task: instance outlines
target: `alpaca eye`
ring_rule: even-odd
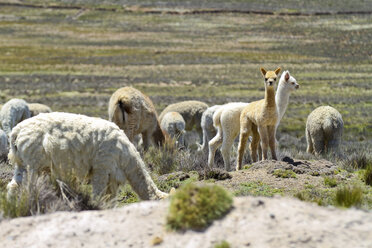
[[[265,81],[269,80],[267,79],[269,78],[265,78]]]
[[[274,81],[276,81],[276,78],[274,78]]]
[[[296,83],[292,82],[292,86],[293,85]]]

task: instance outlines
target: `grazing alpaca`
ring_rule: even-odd
[[[0,113],[0,123],[5,133],[9,136],[11,131],[16,125],[22,121],[31,117],[31,115],[27,104],[25,100],[19,99],[11,99],[2,106]]]
[[[133,142],[136,135],[142,134],[144,149],[147,150],[150,144],[152,139],[156,145],[160,146],[165,142],[165,137],[159,123],[157,113],[153,104],[149,97],[148,97],[138,90],[131,87],[123,87],[114,92],[110,99],[108,108],[109,120],[118,125],[126,134],[131,142]]]
[[[182,116],[177,112],[167,112],[169,113],[165,114],[160,124],[163,131],[165,131],[169,134],[170,138],[172,138],[176,140],[176,145],[179,147],[184,147],[185,124],[185,122]]]
[[[14,177],[7,187],[9,195],[13,195],[21,182],[23,171],[27,171],[30,176],[31,183],[35,182],[35,176],[43,172],[48,172],[57,179],[64,180],[68,176],[73,176],[80,181],[90,179],[95,197],[108,193],[111,197],[115,196],[118,186],[128,181],[133,189],[142,200],[149,200],[166,198],[168,194],[160,191],[151,178],[142,159],[134,146],[128,139],[124,132],[115,124],[106,120],[76,114],[56,112],[52,113],[43,113],[19,123],[12,131],[10,137],[10,151],[8,156],[11,164],[15,167]]]
[[[225,163],[225,167],[231,167],[226,165],[230,163],[230,151],[235,139],[238,135],[240,131],[240,116],[242,109],[248,105],[248,103],[231,103],[223,105],[216,111],[214,124],[218,130],[218,134],[214,137],[214,142],[210,143],[209,158],[208,162],[210,167],[213,166],[214,154],[218,147],[222,145],[223,154]],[[290,95],[293,91],[298,89],[299,85],[294,77],[290,75],[289,71],[282,72],[275,97],[278,109],[279,117],[276,127],[278,127],[280,121],[284,115],[285,112],[288,105]],[[259,153],[260,157],[261,159],[261,153]]]
[[[169,112],[176,112],[180,113],[185,121],[186,126],[185,129],[186,131],[190,131],[194,129],[195,128],[199,135],[200,139],[202,139],[201,119],[203,112],[209,107],[206,103],[198,101],[182,101],[184,102],[180,102],[172,104],[168,106],[163,110],[159,116],[159,118],[160,122],[161,122],[165,114]]]
[[[250,145],[251,155],[253,162],[257,161],[257,151],[260,139],[261,139],[262,151],[263,158],[265,161],[268,157],[268,147],[270,147],[273,160],[277,160],[276,153],[276,138],[275,138],[277,123],[279,119],[279,115],[275,99],[275,81],[281,69],[279,68],[274,71],[267,71],[263,68],[260,69],[265,79],[265,98],[261,100],[250,103],[249,105],[242,110],[240,118],[240,135],[239,139],[237,165],[236,168],[237,170],[241,169],[242,159],[244,154],[246,143],[249,137],[252,133],[252,141]]]
[[[340,144],[343,130],[343,122],[341,114],[337,110],[332,107],[328,106],[320,106],[311,112],[307,118],[306,127],[307,153],[313,153],[317,155],[326,152],[330,150],[336,150]]]
[[[29,103],[26,105],[28,105],[31,115],[31,117],[35,116],[41,113],[51,113],[52,111],[50,107],[46,105],[38,103]]]

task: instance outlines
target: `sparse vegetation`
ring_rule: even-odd
[[[330,177],[326,176],[325,178],[324,176],[324,184],[329,187],[336,187],[337,185],[337,179],[335,178]]]
[[[213,221],[222,217],[231,209],[233,200],[230,194],[221,187],[216,185],[202,185],[190,183],[180,188],[172,197],[171,200],[169,210],[167,217],[167,224],[170,229],[179,230],[184,230],[189,229],[200,230],[205,228],[213,222]]]
[[[283,190],[282,189],[274,188],[268,185],[261,182],[247,182],[245,183],[241,183],[239,189],[234,192],[235,197],[236,196],[245,196],[249,195],[256,196],[264,196],[271,197],[275,195],[276,194],[283,194]]]

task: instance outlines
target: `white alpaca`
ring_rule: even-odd
[[[340,144],[342,136],[344,126],[341,114],[337,110],[332,107],[328,106],[320,106],[311,112],[307,118],[306,127],[307,152],[311,153],[315,153],[317,155],[332,150],[336,150]]]
[[[225,168],[228,172],[230,169],[230,151],[235,139],[238,135],[240,130],[240,112],[249,104],[242,102],[236,102],[223,105],[217,110],[213,116],[213,124],[217,130],[217,134],[214,138],[210,140],[209,145],[208,165],[211,169],[213,167],[215,154],[216,151],[222,144],[221,151],[224,162]]]
[[[209,143],[209,152],[208,163],[209,167],[213,167],[215,151],[222,145],[221,150],[226,170],[230,169],[230,151],[235,139],[240,134],[240,116],[241,112],[249,103],[230,103],[222,106],[214,115],[213,120],[214,124],[217,129],[217,134]],[[299,85],[294,77],[290,75],[289,71],[284,71],[281,75],[275,97],[276,104],[278,108],[278,121],[275,128],[277,128],[287,108],[291,92],[299,88]],[[261,159],[261,154],[258,155]]]
[[[1,109],[0,114],[1,124],[2,128],[8,136],[13,128],[15,126],[20,122],[26,119],[31,117],[31,115],[28,107],[26,101],[25,101],[21,99],[12,99],[5,103]]]
[[[200,148],[199,147],[199,151],[201,151],[205,154],[208,154],[208,144],[209,142],[217,133],[216,129],[213,124],[213,117],[214,113],[223,105],[215,105],[208,108],[203,112],[201,120],[201,127],[203,131],[203,142]]]
[[[200,139],[202,139],[201,118],[203,113],[208,107],[208,105],[203,102],[197,101],[182,101],[184,102],[180,102],[172,104],[168,106],[163,110],[159,116],[159,119],[161,123],[162,119],[166,113],[171,112],[176,112],[180,113],[185,121],[186,125],[185,129],[186,131],[190,131],[194,129],[195,128],[199,135]]]
[[[51,108],[48,106],[43,104],[37,103],[30,103],[26,104],[28,105],[31,116],[32,117],[37,115],[41,113],[48,113],[52,112]]]
[[[8,191],[11,195],[22,180],[23,171],[30,173],[31,182],[35,182],[35,176],[43,171],[50,171],[53,176],[62,180],[66,175],[72,175],[81,180],[89,179],[93,187],[93,195],[97,196],[108,193],[114,196],[119,185],[128,180],[134,191],[144,200],[165,198],[167,194],[160,191],[153,182],[138,152],[122,130],[113,123],[102,119],[89,117],[75,114],[54,112],[41,114],[26,120],[16,126],[12,131],[10,137],[10,146],[9,159],[11,164],[15,166],[15,171],[13,179],[8,185]]]
[[[0,161],[2,161],[6,160],[8,152],[8,138],[6,134],[3,130],[0,129]]]
[[[176,143],[178,147],[182,147],[184,146],[185,126],[185,121],[181,115],[177,112],[168,112],[168,113],[164,115],[160,124],[162,129],[167,132],[170,136],[172,138],[176,139]]]

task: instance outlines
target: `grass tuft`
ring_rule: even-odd
[[[363,179],[366,184],[372,186],[372,165],[371,165],[367,166],[367,167],[364,173]]]
[[[167,218],[167,224],[170,229],[177,230],[184,230],[189,229],[198,230],[202,230],[210,225],[215,220],[221,218],[231,209],[233,200],[231,195],[221,187],[216,185],[207,185],[188,183],[180,188],[172,197]]]
[[[361,205],[362,201],[363,194],[362,189],[358,186],[348,186],[344,185],[346,186],[341,187],[336,191],[335,200],[336,205],[343,207],[349,208],[350,207],[355,206],[357,207]]]

